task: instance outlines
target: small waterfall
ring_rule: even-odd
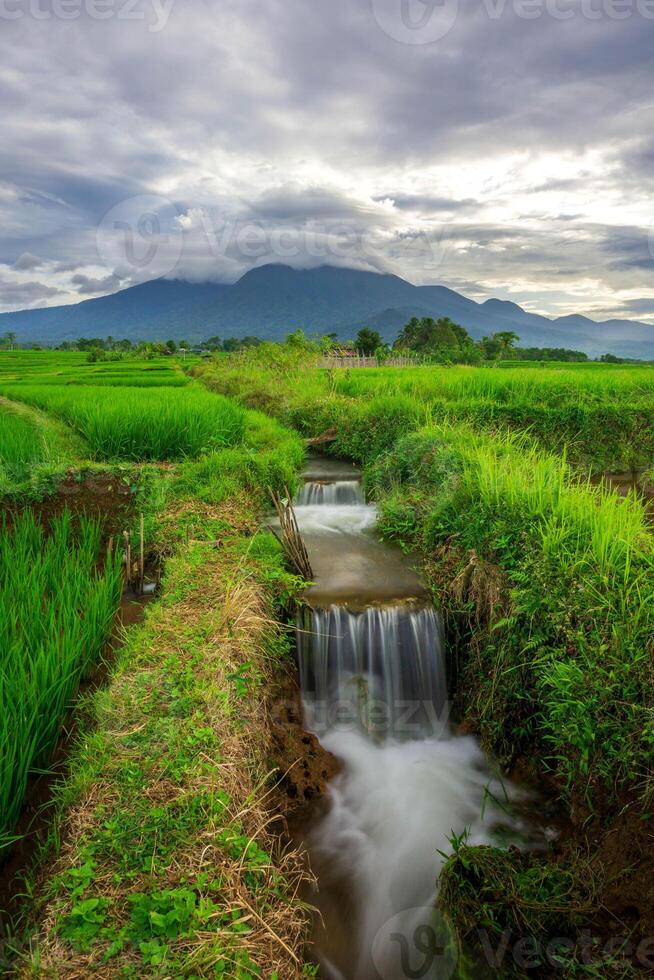
[[[375,541],[370,531],[376,520],[375,507],[366,507],[360,486],[356,481],[309,482],[299,494],[296,514],[314,564],[319,557],[320,589],[307,594],[319,604],[300,613],[297,625],[297,648],[302,696],[307,724],[342,764],[342,772],[331,785],[329,812],[305,838],[320,886],[311,900],[320,910],[315,942],[322,975],[329,980],[446,980],[455,973],[457,952],[435,910],[438,875],[452,834],[467,833],[470,843],[492,843],[495,826],[509,823],[504,808],[508,790],[491,773],[474,738],[452,735],[447,722],[447,693],[440,614],[424,600],[415,601],[412,580],[407,581],[394,549]],[[344,578],[351,591],[342,590],[344,566],[352,574]],[[365,584],[371,600],[359,601]],[[379,592],[371,596],[370,581]]]
[[[295,503],[299,506],[332,505],[359,505],[366,504],[360,480],[339,480],[327,482],[321,481],[307,480],[297,493]]]
[[[392,736],[397,739],[430,737],[441,731],[447,694],[442,651],[442,628],[439,614],[432,607],[416,608],[406,604],[389,607],[370,607],[360,612],[334,605],[327,609],[307,609],[301,617],[298,630],[298,648],[301,690],[308,722],[317,734],[323,735],[336,726],[354,725],[375,739]]]

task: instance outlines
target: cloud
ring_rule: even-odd
[[[135,198],[160,197],[180,219],[157,238],[157,269],[171,276],[232,282],[253,265],[280,259],[296,265],[331,263],[394,271],[414,281],[469,284],[469,295],[523,299],[544,312],[582,311],[598,304],[613,308],[648,293],[651,278],[652,102],[654,22],[638,17],[589,19],[574,0],[571,20],[559,21],[542,10],[535,20],[518,17],[511,2],[462,4],[450,31],[432,45],[401,44],[377,23],[370,0],[333,0],[327,5],[295,0],[177,0],[163,29],[152,32],[152,0],[128,5],[142,20],[116,16],[100,21],[84,14],[73,22],[28,16],[4,22],[0,98],[4,107],[0,167],[0,262],[13,267],[15,290],[25,289],[26,302],[50,303],[92,295],[147,278],[149,269],[102,251],[106,216]],[[35,298],[24,278],[37,268],[42,288],[55,291]],[[249,226],[261,239],[250,248],[237,233]],[[291,231],[290,255],[280,255]]]
[[[96,294],[105,294],[113,292],[120,288],[121,280],[119,277],[113,274],[102,278],[95,278],[82,274],[74,274],[71,279],[71,283],[80,295]]]
[[[58,296],[64,296],[63,292],[56,288],[37,281],[17,282],[0,278],[0,303],[6,309],[30,308],[36,306],[42,305],[44,300],[48,300]]]
[[[36,269],[42,267],[44,263],[42,259],[28,252],[23,252],[14,263],[13,268],[18,271],[26,271]]]

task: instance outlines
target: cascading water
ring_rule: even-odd
[[[298,492],[295,502],[298,506],[329,505],[357,505],[365,503],[360,481],[352,480],[341,480],[329,482],[307,480]]]
[[[491,776],[474,738],[451,735],[447,720],[447,697],[440,618],[402,555],[374,539],[375,509],[360,502],[357,506],[317,505],[298,505],[296,513],[318,581],[306,594],[311,604],[298,621],[298,661],[306,722],[344,766],[331,786],[329,812],[305,838],[319,886],[313,900],[320,912],[315,944],[322,975],[330,980],[447,980],[454,972],[456,955],[434,916],[437,877],[452,834],[467,833],[471,843],[491,842],[493,825],[507,820],[496,801],[506,797],[504,787]]]
[[[357,725],[372,737],[421,738],[436,734],[441,730],[447,691],[441,649],[441,619],[432,607],[413,608],[409,605],[386,607],[371,607],[359,612],[333,605],[328,608],[307,610],[302,618],[298,638],[300,681],[306,715],[311,728],[319,735],[325,735],[336,725],[342,726],[347,721]]]

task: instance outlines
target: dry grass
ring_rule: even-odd
[[[449,591],[458,603],[472,605],[474,620],[477,626],[487,626],[500,616],[505,616],[509,606],[508,587],[505,574],[499,567],[479,557],[473,549],[469,556],[469,562],[450,584]]]

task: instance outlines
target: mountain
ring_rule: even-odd
[[[329,266],[300,271],[284,265],[267,265],[251,270],[233,285],[157,279],[102,297],[67,306],[0,314],[0,333],[13,331],[21,343],[55,344],[84,336],[139,340],[165,340],[171,337],[197,342],[215,335],[225,337],[252,335],[275,340],[300,327],[308,333],[336,332],[343,339],[351,337],[364,325],[377,330],[390,342],[411,316],[448,316],[465,327],[476,338],[501,330],[511,330],[519,334],[521,346],[571,347],[595,356],[609,352],[628,357],[654,358],[654,325],[628,320],[594,321],[578,314],[552,319],[527,312],[514,303],[491,298],[480,304],[444,286],[416,286],[397,276]]]

